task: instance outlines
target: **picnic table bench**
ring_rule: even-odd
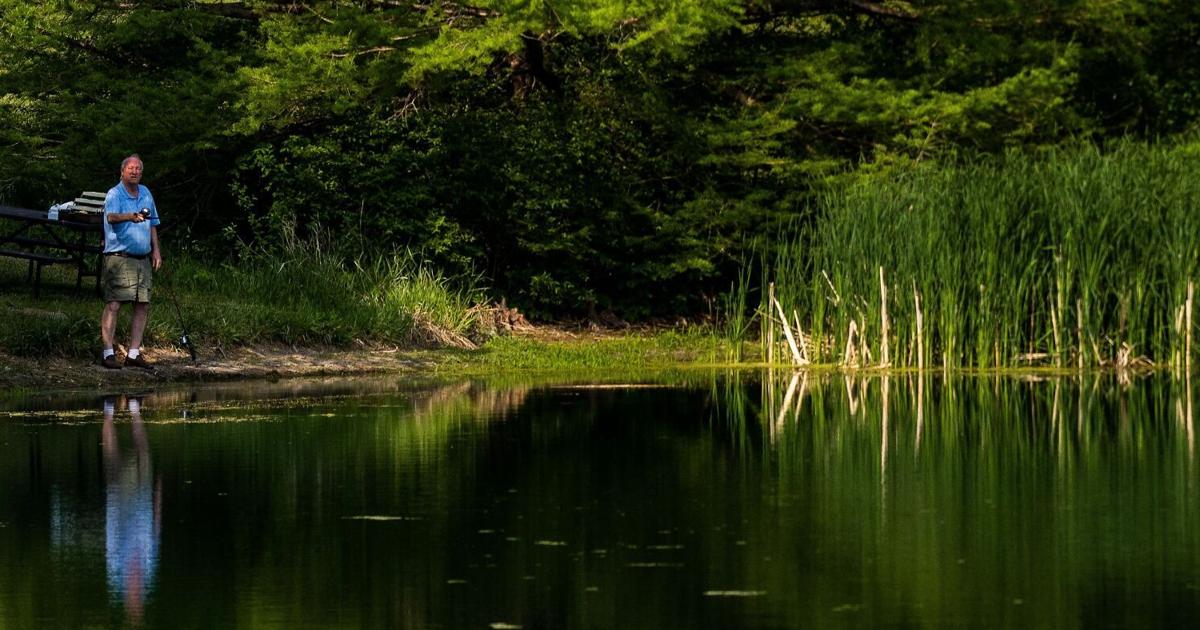
[[[76,211],[60,214],[58,219],[52,219],[43,211],[0,205],[0,256],[28,260],[27,282],[32,282],[34,298],[39,297],[42,270],[45,266],[55,264],[74,265],[77,271],[76,290],[81,289],[83,277],[95,277],[95,290],[99,293],[99,285],[102,245],[101,223],[105,193],[84,192],[75,201]]]

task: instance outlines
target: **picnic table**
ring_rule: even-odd
[[[99,285],[102,245],[101,213],[95,210],[103,206],[103,193],[86,193],[75,201],[78,208],[84,208],[84,212],[70,212],[62,214],[56,219],[50,219],[46,211],[36,210],[0,205],[0,256],[28,260],[27,281],[32,281],[34,298],[39,297],[42,268],[48,265],[59,264],[74,266],[77,272],[76,290],[81,289],[83,277],[95,277],[95,290],[99,293]]]

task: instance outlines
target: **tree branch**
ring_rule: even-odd
[[[38,26],[37,32],[46,37],[60,41],[72,48],[88,53],[94,56],[99,57],[117,65],[126,65],[130,63],[135,63],[145,69],[151,68],[145,61],[138,62],[115,54],[111,52],[97,47],[93,44],[89,42],[75,39],[65,35],[51,32]]]
[[[848,4],[852,6],[856,11],[866,14],[903,20],[908,21],[914,21],[918,19],[918,14],[909,10],[866,0],[847,0]]]
[[[748,12],[742,23],[749,24],[762,24],[776,19],[801,15],[812,15],[858,13],[883,18],[907,21],[919,20],[920,15],[907,6],[895,5],[869,0],[801,0],[799,1],[774,3],[765,7],[760,12]]]

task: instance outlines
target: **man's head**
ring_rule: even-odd
[[[120,174],[122,183],[131,188],[134,188],[139,185],[142,174],[143,164],[141,159],[136,153],[125,158],[121,164]]]

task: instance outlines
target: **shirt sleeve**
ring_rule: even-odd
[[[120,213],[120,205],[115,191],[110,189],[106,195],[104,206],[104,215],[112,214]]]

